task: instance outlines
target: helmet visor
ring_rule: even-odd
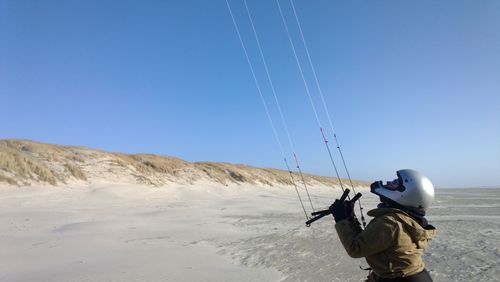
[[[400,190],[400,180],[397,178],[391,181],[387,181],[387,183],[382,185],[383,188],[390,190]]]
[[[401,192],[405,190],[405,188],[402,184],[402,182],[400,178],[399,177],[391,181],[387,181],[384,185],[383,181],[377,181],[371,184],[371,189],[372,193],[375,189],[384,189],[392,191],[397,191]]]

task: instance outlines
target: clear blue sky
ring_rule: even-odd
[[[282,157],[267,119],[224,0],[202,1],[48,1],[0,0],[0,138],[24,138],[51,143],[86,146],[112,151],[135,153],[143,152],[175,156],[191,161],[224,161],[264,167],[284,168]],[[414,168],[427,174],[437,187],[500,185],[500,1],[323,1],[295,0],[294,2],[320,83],[352,176],[367,181],[390,178],[398,168]],[[333,171],[281,20],[276,1],[248,1],[269,68],[303,171],[332,176]],[[291,151],[279,119],[251,31],[242,0],[230,1],[288,158]],[[300,43],[289,0],[280,0],[295,43]],[[328,126],[309,68],[304,69],[324,127]],[[296,45],[300,61],[306,63],[303,46]]]

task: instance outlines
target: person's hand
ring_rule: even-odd
[[[350,201],[345,201],[346,209],[346,214],[348,219],[356,217],[355,216],[354,211],[354,207],[355,203]]]
[[[344,219],[353,218],[354,216],[354,211],[353,207],[354,203],[352,203],[349,201],[341,201],[337,199],[329,208],[329,209],[333,216],[336,222],[338,222]]]
[[[329,208],[329,210],[332,214],[336,222],[338,222],[346,218],[347,218],[347,214],[345,202],[337,199],[334,202]]]

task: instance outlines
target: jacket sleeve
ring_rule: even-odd
[[[387,217],[380,217],[372,220],[365,230],[363,230],[353,222],[346,219],[338,222],[335,226],[337,232],[340,240],[350,257],[359,258],[369,256],[380,252],[388,248],[393,244],[397,229],[397,225]]]

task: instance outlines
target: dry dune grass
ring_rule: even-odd
[[[272,186],[276,184],[289,186],[293,185],[293,181],[300,182],[302,181],[300,174],[293,172],[293,180],[288,171],[286,171],[275,169],[267,169],[257,168],[241,164],[216,163],[204,162],[193,163],[198,168],[203,170],[208,175],[212,178],[223,184],[227,184],[231,182],[235,183],[242,182],[253,184],[260,184]],[[335,178],[325,177],[307,174],[303,174],[305,182],[310,185],[319,184],[330,185],[330,186],[339,184],[339,181]],[[364,185],[364,183],[355,180],[355,185]]]
[[[7,173],[3,175],[0,175],[0,181],[5,180],[8,184],[20,185],[27,184],[31,181],[40,182],[46,182],[53,185],[57,183],[56,177],[52,171],[35,159],[29,157],[29,153],[32,152],[31,144],[27,143],[24,147],[21,141],[1,140],[0,143],[0,168]]]
[[[122,166],[129,165],[133,166],[137,171],[148,174],[159,173],[175,176],[180,176],[180,172],[184,169],[188,168],[191,165],[187,162],[173,157],[166,157],[157,155],[149,154],[137,154],[133,155],[121,154],[116,154],[121,160]]]
[[[87,176],[85,174],[81,169],[74,165],[70,163],[64,163],[64,168],[65,166],[66,170],[70,172],[72,176],[78,179],[86,181],[87,180]]]
[[[16,185],[47,184],[54,185],[65,184],[72,181],[77,181],[88,183],[103,181],[123,183],[129,181],[136,183],[158,186],[167,185],[171,183],[187,183],[191,184],[201,180],[206,180],[225,185],[243,183],[271,186],[276,185],[293,186],[292,178],[289,172],[275,169],[263,169],[241,164],[202,162],[191,163],[174,157],[169,157],[151,154],[134,154],[112,153],[80,147],[52,145],[26,140],[18,140],[9,139],[0,141],[0,182]],[[325,177],[304,174],[304,179],[307,184],[337,185],[339,181],[335,178]],[[299,174],[293,173],[294,181],[302,182]],[[354,185],[365,185],[365,183],[356,181]]]

